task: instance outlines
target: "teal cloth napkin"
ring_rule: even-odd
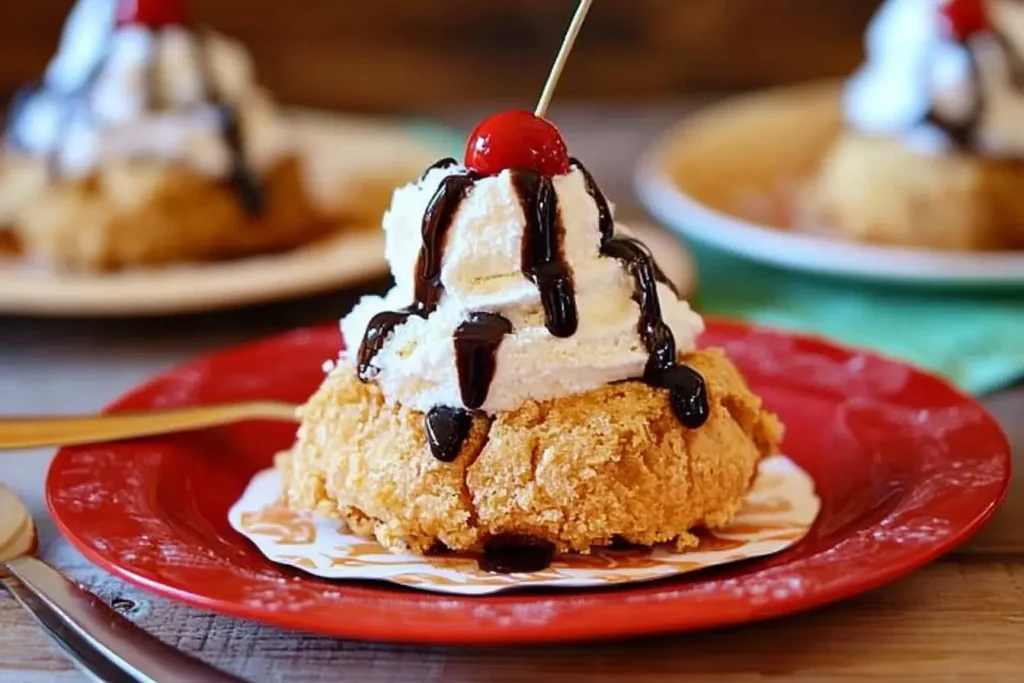
[[[723,316],[822,336],[898,358],[946,377],[968,392],[981,394],[1001,389],[1024,378],[1024,292],[961,292],[919,289],[912,290],[900,285],[870,284],[801,274],[753,264],[698,247],[695,251],[700,277],[700,289],[696,303],[703,314]]]

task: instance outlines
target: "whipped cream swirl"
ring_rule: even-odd
[[[865,134],[898,137],[913,149],[923,153],[945,153],[965,148],[988,156],[1013,158],[1024,157],[1024,2],[1017,0],[983,0],[993,28],[960,42],[949,35],[940,10],[945,0],[887,0],[871,23],[867,33],[867,62],[848,84],[843,108],[850,127]]]
[[[421,180],[397,190],[384,220],[388,259],[397,284],[385,297],[366,296],[340,324],[350,347],[342,361],[358,365],[357,346],[375,317],[395,315],[367,357],[367,373],[378,384],[386,400],[425,412],[440,405],[494,413],[513,409],[529,400],[543,400],[588,391],[612,382],[643,377],[653,357],[641,332],[643,311],[656,312],[680,351],[691,350],[704,325],[701,318],[664,283],[651,284],[649,297],[639,302],[637,280],[620,256],[603,255],[601,247],[609,242],[610,210],[581,166],[553,179],[529,177],[541,185],[536,204],[526,199],[524,175],[510,170],[491,177],[473,177],[472,171],[451,162],[430,169]],[[488,347],[494,358],[482,364],[489,376],[482,396],[460,376],[457,340]],[[424,241],[433,233],[429,218],[448,209],[454,210],[441,241],[436,282],[430,282],[429,261],[423,262]],[[557,213],[557,244],[544,244],[526,210]],[[625,251],[641,249],[622,226],[616,226],[614,236]],[[446,195],[444,185],[457,200],[447,207],[435,205]],[[423,298],[430,304],[417,310],[406,305]],[[553,295],[567,287],[571,296]],[[427,296],[416,293],[426,285]]]
[[[135,25],[115,27],[116,0],[79,0],[66,23],[58,53],[50,64],[41,86],[25,92],[16,103],[7,135],[8,146],[19,153],[46,157],[54,171],[69,178],[86,176],[103,165],[138,159],[152,159],[179,164],[203,176],[226,177],[239,173],[240,156],[249,169],[261,171],[283,154],[286,144],[271,101],[255,82],[251,58],[240,44],[217,35],[174,25],[155,30]]]

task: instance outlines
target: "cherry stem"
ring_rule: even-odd
[[[581,0],[569,26],[534,112],[537,117],[544,117],[550,104],[562,72],[589,10],[593,0]]]

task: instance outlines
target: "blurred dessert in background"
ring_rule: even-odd
[[[844,106],[846,129],[821,167],[815,194],[816,211],[829,226],[854,240],[949,250],[991,250],[1024,248],[1024,5],[1016,0],[887,0],[867,32],[867,62],[847,86]]]
[[[345,218],[317,201],[306,180],[302,163],[270,97],[257,83],[250,57],[241,44],[192,25],[180,0],[80,0],[69,17],[57,53],[40,84],[25,89],[11,106],[0,164],[0,228],[27,259],[67,270],[110,270],[131,266],[216,259],[291,248],[336,230]]]
[[[366,296],[340,324],[348,346],[301,412],[302,424],[295,448],[279,457],[289,506],[340,517],[356,533],[373,536],[393,551],[483,551],[482,566],[498,572],[542,569],[556,552],[583,552],[614,543],[696,545],[695,529],[723,526],[733,517],[751,486],[760,459],[778,447],[782,429],[720,350],[694,350],[704,321],[666,283],[649,250],[614,219],[612,207],[582,164],[568,156],[564,140],[553,124],[528,112],[507,112],[485,120],[470,138],[464,163],[444,158],[415,182],[397,190],[384,220],[388,260],[397,284],[386,296]]]

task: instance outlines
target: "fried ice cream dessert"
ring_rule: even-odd
[[[373,537],[394,552],[476,551],[484,567],[498,571],[541,570],[556,553],[583,553],[615,543],[695,547],[694,530],[727,525],[750,490],[760,459],[777,451],[783,429],[721,350],[696,350],[703,322],[665,279],[648,249],[613,219],[613,209],[584,165],[568,156],[562,136],[550,122],[526,112],[506,112],[485,121],[471,137],[465,165],[448,158],[434,165],[417,181],[397,190],[384,220],[388,258],[396,283],[388,295],[365,297],[340,323],[348,344],[300,414],[302,421],[295,447],[277,457],[289,507],[341,518],[353,532]]]
[[[0,232],[28,261],[65,271],[108,271],[131,267],[217,259],[289,249],[314,240],[338,228],[344,218],[335,207],[326,207],[310,186],[303,163],[271,97],[256,81],[252,60],[242,44],[190,23],[180,0],[79,0],[69,17],[57,53],[40,83],[26,87],[11,105],[0,161]]]
[[[813,211],[841,236],[857,241],[951,251],[988,251],[1024,248],[1024,76],[1024,4],[1016,0],[887,0],[868,29],[867,62],[848,84],[844,99],[845,129],[825,159],[816,182]]]

